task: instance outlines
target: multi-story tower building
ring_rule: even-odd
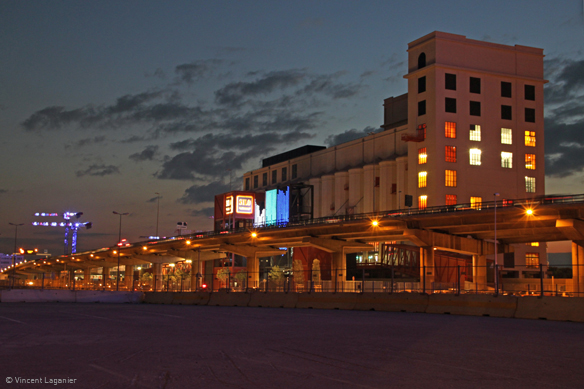
[[[303,203],[310,203],[314,218],[350,213],[362,213],[402,209],[406,206],[406,195],[413,197],[413,208],[446,205],[469,204],[479,210],[483,201],[521,199],[544,194],[544,144],[543,101],[543,50],[519,45],[511,46],[468,39],[464,36],[438,32],[433,32],[410,43],[408,49],[408,94],[384,99],[384,130],[353,141],[327,148],[308,146],[264,160],[262,168],[244,174],[244,190],[262,191],[281,186],[298,184],[312,186],[312,196]],[[515,265],[545,264],[545,246],[527,245],[516,247]]]

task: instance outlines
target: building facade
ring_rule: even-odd
[[[511,46],[468,39],[464,36],[438,32],[433,32],[408,44],[408,73],[404,76],[408,84],[408,93],[385,99],[383,130],[353,141],[327,148],[309,146],[266,159],[262,167],[244,174],[244,190],[259,192],[291,185],[305,185],[312,188],[312,195],[303,202],[312,207],[312,217],[317,218],[344,214],[376,212],[403,209],[406,205],[406,196],[413,200],[408,206],[423,208],[432,206],[469,204],[479,210],[483,201],[522,199],[544,194],[544,143],[543,96],[543,50],[519,45]],[[545,244],[517,245],[514,265],[523,269],[507,268],[508,275],[516,277],[528,276],[538,263],[546,264]]]

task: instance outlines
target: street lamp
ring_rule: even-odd
[[[11,289],[13,288],[15,279],[15,258],[17,250],[17,231],[19,226],[23,226],[25,224],[18,224],[9,222],[9,225],[15,226],[15,230],[14,249],[13,253],[12,276]]]
[[[117,253],[117,259],[118,259],[116,283],[116,291],[120,290],[119,289],[120,269],[120,248],[118,248]],[[113,210],[113,214],[119,215],[119,234],[118,245],[122,244],[121,243],[121,236],[122,220],[122,216],[126,216],[130,214],[128,213],[121,213],[114,211]]]
[[[494,247],[495,251],[494,255],[495,273],[495,277],[494,275],[496,294],[498,295],[499,286],[498,271],[498,267],[497,238],[497,213],[496,215],[497,207],[497,197],[501,195],[498,193],[494,193],[494,200],[495,198],[494,207]]]

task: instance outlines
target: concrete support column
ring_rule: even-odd
[[[472,259],[473,261],[473,281],[477,286],[475,287],[479,290],[487,290],[487,267],[486,269],[487,264],[486,255],[473,255]]]
[[[87,268],[85,269],[84,270],[84,284],[86,289],[89,289],[91,286],[91,268]]]
[[[334,196],[335,210],[332,212],[337,216],[345,215],[347,212],[346,210],[349,205],[348,203],[349,195],[349,176],[348,172],[338,172],[333,176],[335,177],[334,190]]]
[[[259,288],[259,260],[256,253],[254,256],[247,257],[247,262],[248,284],[248,288]]]
[[[335,202],[334,189],[335,179],[333,175],[327,175],[322,177],[321,178],[321,197],[320,204],[321,210],[320,217],[332,216],[335,212]]]
[[[74,282],[76,283],[75,279],[75,271],[74,269],[70,269],[68,272],[68,288],[71,289],[73,288]],[[81,285],[78,285],[77,284],[75,286],[76,288]]]
[[[162,264],[157,263],[153,263],[153,274],[152,283],[153,291],[157,291],[160,290],[162,283]]]
[[[125,268],[125,282],[127,290],[131,291],[133,290],[134,280],[134,270],[135,266],[133,265],[126,265]]]
[[[394,161],[382,161],[379,165],[380,186],[379,193],[379,211],[385,211],[394,209],[393,199],[396,194],[392,194],[393,174],[395,163]]]
[[[584,247],[572,241],[572,270],[573,274],[572,279],[572,284],[573,286],[572,291],[577,294],[578,297],[584,297]]]
[[[396,159],[397,166],[396,169],[396,194],[398,197],[398,207],[396,208],[403,209],[405,206],[405,195],[411,193],[408,193],[406,164],[407,166],[407,157],[401,157]]]
[[[332,252],[331,275],[331,279],[333,282],[333,289],[336,282],[336,290],[341,291],[345,289],[343,283],[346,279],[346,258],[343,249],[341,252]],[[336,281],[335,278],[335,273],[336,275]]]
[[[322,217],[321,200],[321,179],[319,178],[312,178],[309,180],[309,184],[313,186],[313,192],[314,204],[312,204],[313,210],[313,216],[314,218],[318,218]]]
[[[422,288],[424,281],[425,285],[426,292],[431,292],[433,289],[433,285],[435,278],[434,252],[434,248],[431,246],[427,246],[423,247],[420,247],[420,287]]]
[[[110,268],[108,267],[102,267],[102,286],[106,289],[110,279]]]
[[[349,169],[349,200],[347,204],[347,209],[352,209],[353,214],[363,213],[364,204],[363,191],[364,182],[363,177],[364,170],[361,168]],[[365,185],[372,187],[371,182],[366,182]]]
[[[376,208],[374,207],[375,187],[375,178],[376,176],[375,171],[376,165],[366,165],[363,169],[363,193],[362,208],[361,212],[368,213],[375,212]]]

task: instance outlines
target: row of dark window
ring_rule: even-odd
[[[288,180],[287,173],[287,167],[283,167],[281,170],[281,181],[283,182]],[[291,171],[291,179],[297,179],[297,164],[293,164]],[[262,175],[262,186],[268,186],[268,173],[264,172]],[[255,175],[253,178],[253,188],[255,189],[259,187],[259,175]],[[272,184],[277,184],[278,180],[277,179],[277,170],[272,170]],[[245,182],[245,190],[250,190],[250,178],[248,177]]]
[[[457,90],[457,77],[455,74],[445,73],[445,90]],[[476,77],[470,77],[469,82],[469,92],[475,94],[481,94],[481,79]],[[501,81],[501,97],[510,98],[512,97],[512,83],[509,82]],[[535,101],[535,86],[526,84],[524,87],[524,100]],[[418,93],[422,93],[426,91],[426,76],[418,78]]]
[[[457,113],[457,100],[454,98],[445,98],[445,112],[450,113]],[[469,114],[472,116],[481,116],[481,102],[475,101],[469,101]],[[512,106],[505,105],[501,105],[501,119],[506,120],[512,120]],[[535,109],[531,108],[525,108],[525,122],[535,123]],[[426,115],[426,101],[424,100],[418,102],[418,116]]]

